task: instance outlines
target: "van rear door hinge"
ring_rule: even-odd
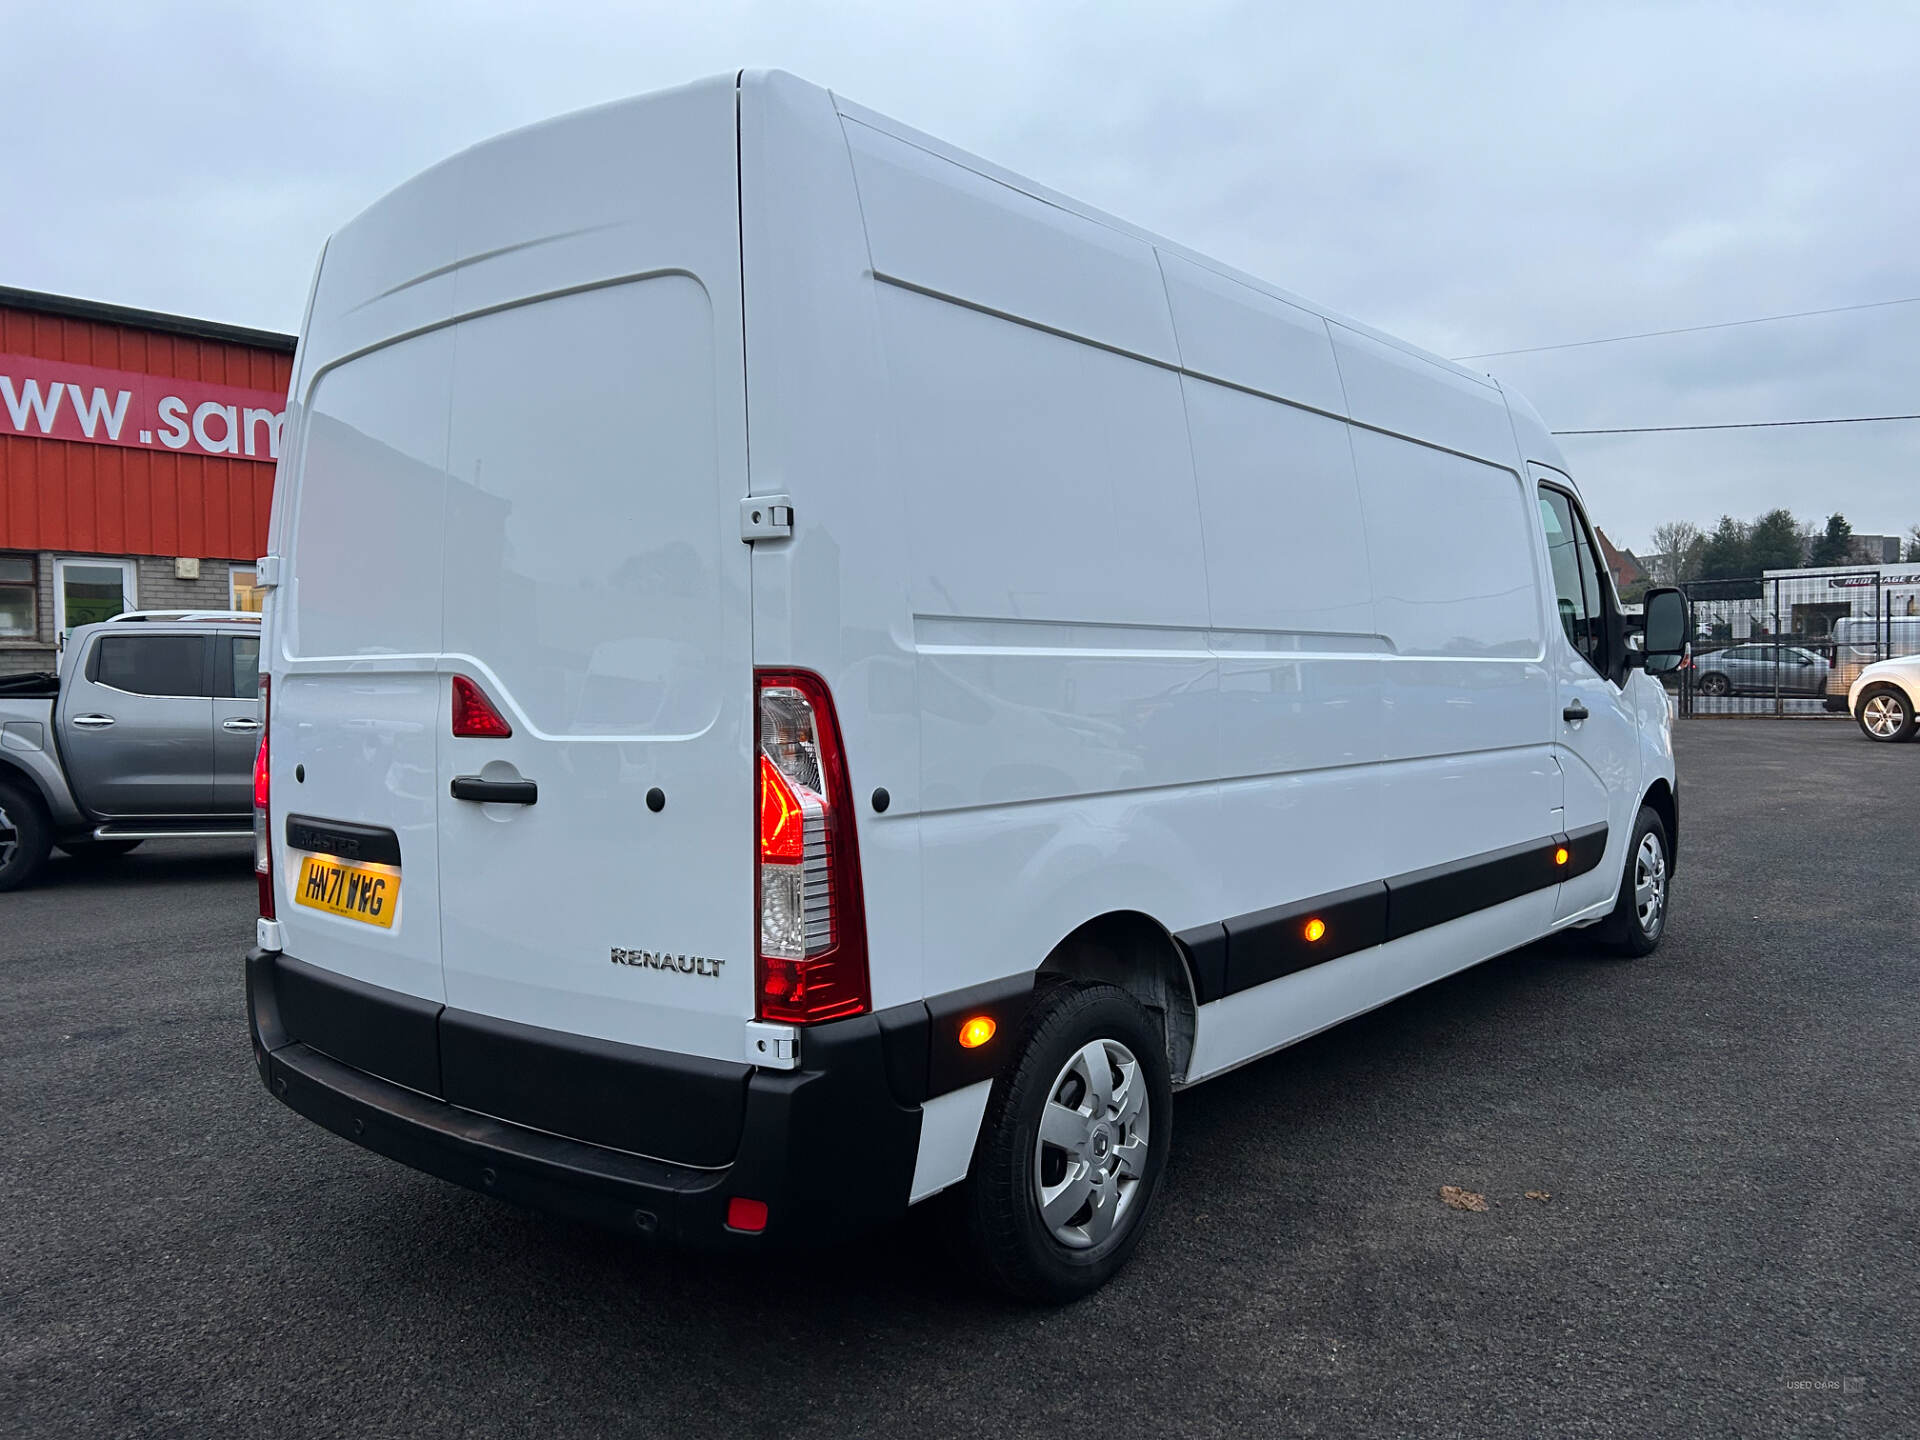
[[[280,582],[281,558],[275,554],[258,558],[256,562],[256,573],[255,588],[268,589],[278,586]]]
[[[750,1021],[745,1026],[745,1058],[749,1063],[769,1069],[792,1070],[800,1065],[800,1039],[798,1029],[790,1024]]]
[[[742,500],[740,507],[740,534],[743,541],[750,544],[756,540],[791,539],[793,531],[793,506],[789,496],[782,494],[754,496]]]

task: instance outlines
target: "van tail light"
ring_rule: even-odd
[[[512,727],[477,683],[465,676],[456,674],[451,678],[451,733],[457,738],[510,738],[513,733]]]
[[[759,907],[756,976],[756,1013],[761,1020],[806,1023],[860,1014],[871,1005],[862,886],[851,796],[839,727],[825,683],[816,675],[796,671],[756,672],[757,807],[756,874]]]
[[[270,798],[270,678],[263,673],[259,679],[260,737],[253,774],[254,864],[258,888],[258,911],[260,918],[271,920],[276,917],[272,870],[272,850],[269,818]]]

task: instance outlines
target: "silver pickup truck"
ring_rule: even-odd
[[[259,618],[238,612],[132,612],[72,631],[56,674],[0,677],[0,892],[33,882],[55,846],[80,860],[107,860],[149,840],[252,834],[252,771],[259,740]]]

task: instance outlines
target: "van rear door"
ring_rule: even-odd
[[[391,194],[328,242],[302,347],[296,471],[286,508],[289,575],[273,602],[272,803],[285,951],[300,960],[500,1023],[738,1062],[753,1009],[754,841],[749,547],[740,540],[738,506],[747,489],[735,86],[729,77],[536,125],[465,152]],[[301,890],[297,839],[396,853],[397,903],[382,916],[342,916]],[[512,732],[488,738],[453,733],[455,679],[469,683]],[[295,815],[326,823],[287,834]]]
[[[753,828],[749,547],[740,540],[738,504],[745,491],[738,322],[728,336],[735,369],[717,366],[714,306],[700,280],[667,274],[514,308],[460,324],[455,341],[443,604],[446,683],[442,686],[438,785],[444,967],[450,1007],[552,1029],[729,1060],[742,1059],[743,1022],[753,1017]],[[450,714],[452,673],[475,681],[514,731],[506,738],[455,737]],[[456,798],[475,781],[532,782],[527,804]],[[723,425],[732,438],[728,463],[718,457]]]

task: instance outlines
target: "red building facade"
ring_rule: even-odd
[[[60,637],[74,626],[131,609],[257,609],[253,564],[264,549],[295,337],[0,287],[0,674],[53,667]]]

